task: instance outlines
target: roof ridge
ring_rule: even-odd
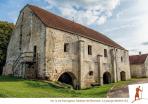
[[[148,57],[148,53],[146,53],[144,54],[133,55],[130,55],[130,57],[133,56],[140,56],[147,55]]]
[[[140,54],[142,55],[137,55],[129,56],[130,64],[143,64],[148,56],[148,54]]]
[[[92,29],[88,27],[78,23],[72,21],[68,19],[66,19],[53,13],[43,9],[37,6],[32,5],[28,4],[27,4],[29,7],[40,19],[47,27],[53,27],[63,30],[76,33],[81,35],[84,36],[94,39],[104,44],[114,47],[122,49],[126,50],[124,49],[126,48],[124,48],[108,37],[99,32]],[[50,22],[48,21],[51,20]]]

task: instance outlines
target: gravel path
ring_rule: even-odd
[[[128,85],[125,85],[124,87],[116,89],[114,89],[114,85],[108,93],[107,96],[109,98],[128,98],[129,96]],[[144,79],[140,79],[135,82],[131,83],[133,84],[146,83],[148,83],[148,78],[142,78]]]

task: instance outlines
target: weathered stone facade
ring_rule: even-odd
[[[16,24],[16,27],[9,43],[7,55],[7,59],[3,74],[5,75],[12,74],[16,76],[20,76],[28,78],[40,78],[47,79],[53,81],[63,81],[64,78],[68,78],[65,81],[70,82],[75,88],[86,88],[96,84],[102,85],[107,83],[116,82],[121,80],[125,80],[130,79],[130,73],[129,60],[128,51],[126,50],[110,46],[102,43],[94,39],[87,37],[79,35],[79,34],[50,27],[47,27],[31,10],[27,5],[20,13],[18,20]],[[106,56],[104,55],[106,50]],[[65,52],[65,48],[67,48],[66,50]],[[87,51],[91,51],[90,53]]]
[[[39,77],[43,77],[44,75],[45,67],[44,62],[45,64],[45,48],[44,50],[45,44],[45,38],[46,28],[43,24],[32,12],[29,8],[24,8],[21,12],[17,21],[15,30],[11,37],[11,39],[9,43],[7,54],[6,66],[4,69],[3,75],[4,74],[12,74],[12,68],[14,64],[16,61],[17,66],[14,66],[15,67],[13,71],[14,76],[15,75],[15,71],[17,76],[21,76],[25,77],[24,70],[28,67],[33,64],[34,67],[38,67],[38,75]],[[37,66],[32,63],[29,63],[29,61],[33,62],[33,55],[34,47],[37,47],[36,52],[37,55],[39,60],[37,60]],[[17,58],[18,58],[20,57],[19,61],[17,63]],[[21,61],[26,61],[26,63],[24,62]],[[28,59],[23,59],[26,58]],[[18,64],[21,63],[23,64]],[[28,61],[28,65],[27,63]],[[6,71],[5,69],[6,67]],[[32,76],[31,74],[30,76]],[[10,68],[7,68],[8,67]]]
[[[145,55],[140,55],[130,56],[130,63],[131,77],[136,78],[148,77],[148,54],[143,54]]]

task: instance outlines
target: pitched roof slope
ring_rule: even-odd
[[[117,48],[124,49],[123,47],[122,47],[118,44],[107,37],[98,32],[95,31],[91,29],[77,23],[75,23],[69,20],[56,15],[47,11],[36,6],[30,5],[27,6],[39,17],[39,19],[48,27],[50,27],[58,29],[65,31],[76,33],[82,36],[97,40],[98,41],[101,43]]]
[[[145,61],[148,55],[148,54],[142,54],[140,55],[135,55],[129,56],[130,65],[131,64],[143,64]]]

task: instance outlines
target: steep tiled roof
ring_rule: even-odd
[[[125,49],[122,47],[118,44],[107,37],[98,32],[95,31],[91,29],[81,25],[77,23],[75,23],[69,20],[56,15],[47,11],[36,6],[31,5],[27,5],[33,12],[34,13],[38,16],[41,21],[45,24],[45,26],[54,28],[65,31],[75,33],[85,37],[93,39],[99,41],[99,42],[116,48]]]
[[[148,54],[140,54],[142,55],[137,55],[129,56],[130,65],[131,64],[143,64],[145,61],[148,55]]]

